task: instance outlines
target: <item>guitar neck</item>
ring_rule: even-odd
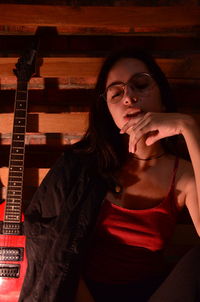
[[[27,119],[28,95],[28,82],[23,82],[17,81],[17,88],[15,96],[14,115],[13,129],[12,136],[12,140],[10,150],[9,166],[8,181],[7,194],[5,210],[4,216],[3,233],[6,234],[17,234],[19,230],[19,225],[21,221],[22,196],[23,182],[24,166],[25,144],[25,138]]]

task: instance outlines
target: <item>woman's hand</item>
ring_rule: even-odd
[[[183,114],[179,113],[159,113],[149,112],[145,114],[134,118],[129,120],[123,127],[119,133],[126,133],[130,135],[129,142],[129,152],[134,153],[136,152],[137,144],[141,138],[145,137],[146,138],[145,142],[148,146],[163,138],[172,136],[184,133],[184,128],[192,126],[192,118],[188,115]]]

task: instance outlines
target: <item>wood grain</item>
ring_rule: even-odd
[[[176,31],[176,35],[179,31],[185,33],[189,31],[199,30],[200,22],[200,7],[177,6],[175,10],[174,7],[136,7],[132,6],[128,7],[108,7],[102,6],[94,7],[90,6],[86,7],[85,6],[79,7],[42,5],[0,4],[0,24],[5,26],[17,26],[23,30],[25,26],[32,30],[39,26],[57,27],[58,31],[67,33],[94,34],[117,33],[130,34],[156,32],[172,32]]]

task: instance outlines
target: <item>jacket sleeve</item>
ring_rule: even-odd
[[[25,214],[25,222],[26,250],[28,262],[28,266],[26,275],[22,289],[19,302],[52,302],[73,301],[73,297],[80,269],[81,256],[85,247],[88,236],[94,225],[104,196],[106,191],[106,186],[99,176],[95,173],[91,174],[88,169],[91,165],[91,158],[80,157],[73,153],[65,153],[57,162],[44,179],[29,205]],[[59,297],[64,296],[64,299]]]
[[[39,297],[39,293],[44,290],[45,284],[51,284],[54,277],[59,266],[59,259],[56,259],[55,251],[53,251],[56,242],[63,227],[63,210],[65,213],[65,221],[68,221],[71,210],[70,206],[65,203],[72,189],[73,173],[70,172],[73,167],[70,167],[71,161],[67,159],[64,153],[58,160],[52,169],[48,173],[42,182],[40,186],[34,195],[25,213],[24,227],[26,239],[26,256],[28,261],[28,265],[26,274],[21,292],[19,301],[24,301],[29,302],[36,301],[38,302],[53,301],[50,296],[48,300],[42,300],[42,297]],[[45,268],[47,269],[48,265],[48,275],[43,272]]]

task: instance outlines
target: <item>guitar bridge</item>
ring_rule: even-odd
[[[9,264],[0,264],[0,277],[15,278],[19,278],[20,269],[20,265],[16,264],[17,265]]]
[[[16,247],[0,247],[0,261],[22,261],[23,259],[24,252],[24,248]]]

